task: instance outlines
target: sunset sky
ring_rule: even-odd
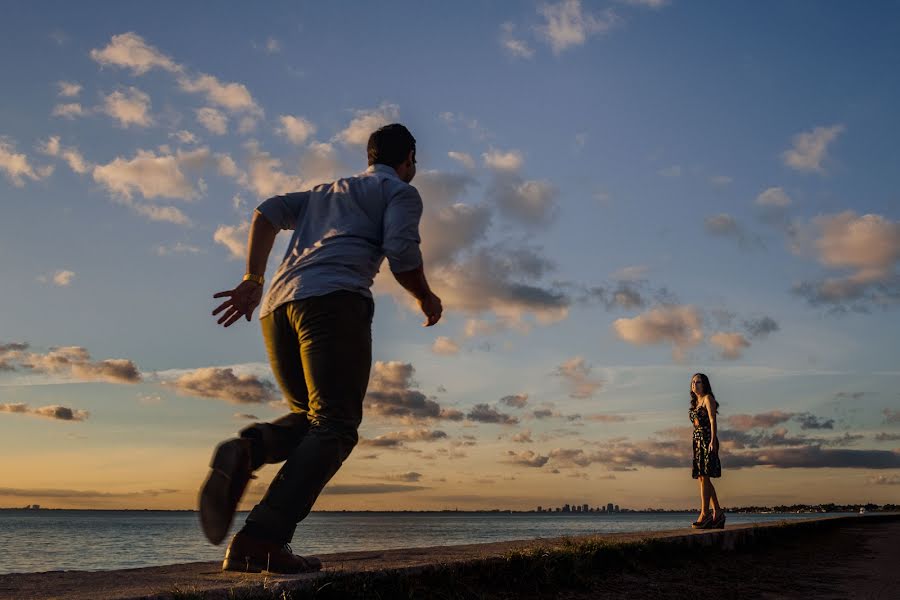
[[[720,402],[723,478],[716,483],[725,506],[805,502],[899,502],[900,492],[900,6],[895,3],[791,2],[700,3],[676,0],[485,2],[296,3],[208,3],[6,2],[0,26],[0,199],[0,433],[0,505],[96,508],[193,508],[214,445],[250,422],[278,417],[286,408],[270,376],[257,319],[222,329],[211,316],[213,293],[235,286],[241,278],[249,217],[261,199],[364,171],[366,137],[380,124],[403,121],[418,139],[418,186],[425,206],[421,229],[427,274],[445,306],[444,320],[430,329],[384,268],[376,281],[375,358],[359,445],[320,499],[318,509],[528,508],[569,503],[675,508],[698,505],[690,468],[689,381],[695,371],[707,372]],[[249,507],[276,470],[269,465],[247,495]],[[288,240],[282,233],[269,264],[271,276]]]

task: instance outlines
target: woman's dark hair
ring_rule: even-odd
[[[404,125],[397,123],[382,126],[370,135],[367,146],[368,162],[370,166],[376,164],[383,164],[391,167],[395,167],[405,161],[411,151],[415,153],[416,145],[416,140]]]
[[[714,395],[707,375],[700,373],[696,373],[691,378],[692,382],[696,378],[700,378],[705,393],[712,397],[714,404],[716,414],[718,411],[719,404]],[[698,396],[691,389],[690,393],[691,403],[691,409],[697,409]]]

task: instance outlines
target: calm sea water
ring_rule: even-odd
[[[0,511],[0,573],[64,570],[102,570],[164,565],[185,562],[221,560],[224,548],[208,544],[201,532],[197,514],[192,512],[43,510],[39,511]],[[467,513],[312,513],[298,528],[292,544],[296,552],[321,554],[343,551],[450,545],[584,534],[666,530],[688,527],[696,515],[689,513],[646,514],[635,513],[599,514]],[[812,515],[782,514],[729,515],[728,524],[808,518]],[[236,523],[243,523],[243,515],[238,515]]]

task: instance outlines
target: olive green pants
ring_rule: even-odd
[[[323,488],[338,470],[358,441],[357,431],[362,419],[362,408],[371,368],[371,325],[375,305],[371,299],[355,292],[341,291],[321,296],[306,298],[282,305],[260,321],[272,370],[292,412],[270,423],[257,423],[243,430],[240,436],[254,439],[254,469],[265,463],[284,463],[262,499],[249,514],[244,529],[246,533],[281,543],[290,541],[299,522],[307,516]]]

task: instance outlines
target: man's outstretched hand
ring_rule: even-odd
[[[220,305],[212,312],[213,317],[224,311],[223,315],[218,319],[217,323],[228,327],[234,323],[243,316],[250,322],[253,310],[259,305],[262,296],[263,286],[253,281],[242,281],[234,290],[218,292],[212,298],[228,297],[228,299]]]
[[[420,308],[426,317],[426,321],[422,325],[428,327],[432,326],[440,320],[442,313],[442,303],[439,297],[433,293],[429,293],[423,300],[419,300],[419,304]]]

